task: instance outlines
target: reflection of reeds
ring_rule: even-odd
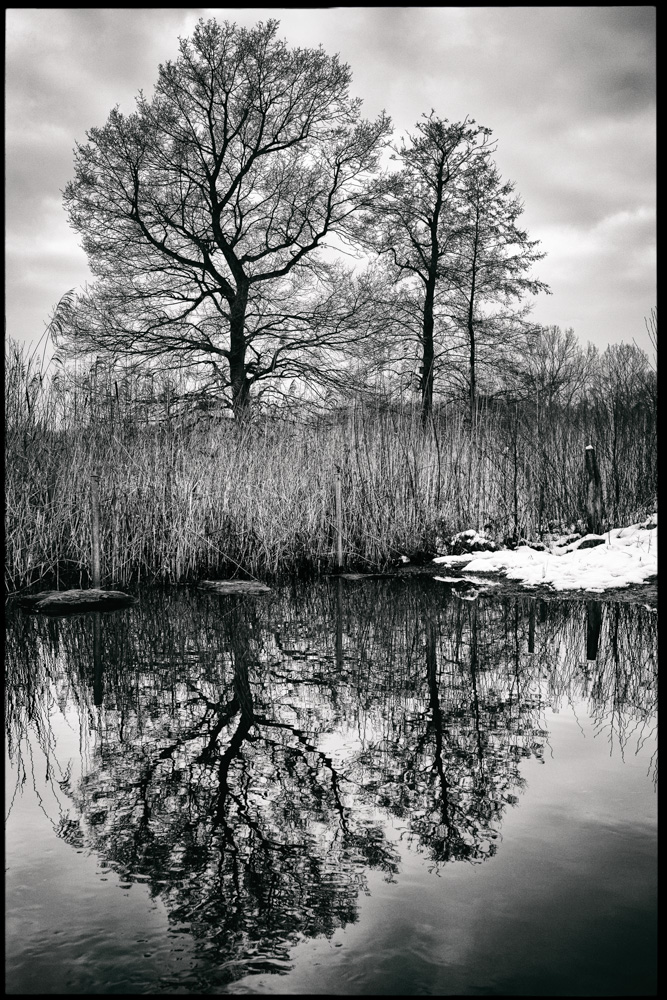
[[[548,673],[549,695],[555,706],[563,699],[571,702],[589,700],[592,715],[604,715],[619,703],[625,712],[637,712],[649,716],[656,712],[655,687],[657,680],[657,615],[643,606],[620,602],[602,604],[598,654],[595,661],[586,661],[586,603],[578,601],[566,602],[550,601],[543,604],[546,614],[538,629],[540,637],[536,651]]]
[[[101,476],[103,583],[152,580],[176,582],[243,570],[258,576],[285,575],[305,570],[317,572],[333,566],[336,474],[341,469],[344,547],[346,563],[379,568],[395,555],[433,548],[438,536],[464,528],[488,526],[498,537],[540,533],[549,521],[568,524],[584,514],[583,453],[593,421],[603,481],[614,485],[613,515],[619,523],[636,518],[654,499],[656,467],[650,414],[640,407],[614,414],[612,450],[610,417],[603,406],[593,412],[570,408],[539,411],[539,435],[530,405],[481,409],[472,431],[457,406],[442,407],[425,431],[418,412],[379,410],[360,405],[318,421],[261,420],[243,428],[227,421],[192,427],[172,416],[169,403],[154,395],[146,405],[153,415],[151,422],[139,419],[142,408],[128,405],[115,382],[67,383],[64,372],[51,381],[36,362],[11,345],[6,360],[6,589],[11,591],[37,582],[82,584],[88,581],[90,542],[89,490],[92,473]]]
[[[61,704],[73,697],[93,729],[113,716],[141,727],[141,719],[157,714],[187,718],[187,691],[201,690],[212,703],[231,687],[233,675],[232,625],[246,635],[251,663],[250,679],[258,705],[281,705],[297,689],[315,729],[340,712],[356,730],[386,731],[387,721],[424,711],[429,698],[425,667],[428,622],[434,622],[440,706],[453,733],[460,704],[471,705],[473,679],[486,730],[518,728],[517,711],[535,711],[535,728],[543,707],[587,701],[591,717],[618,728],[618,717],[650,720],[656,712],[657,615],[640,606],[621,603],[604,605],[597,661],[586,664],[586,603],[541,600],[533,613],[535,654],[527,653],[532,599],[480,600],[473,605],[443,598],[443,592],[428,581],[397,584],[384,581],[344,584],[339,597],[339,582],[282,589],[265,598],[236,605],[237,600],[187,591],[145,593],[137,609],[100,615],[105,698],[102,713],[93,705],[94,667],[94,628],[90,615],[66,620],[41,619],[19,613],[9,613],[6,650],[6,724],[10,754],[18,744],[23,728],[30,723],[48,748],[48,713],[45,708],[51,688]]]
[[[5,704],[5,729],[8,753],[16,776],[16,784],[8,810],[9,816],[17,794],[22,792],[29,776],[40,807],[53,827],[57,828],[66,809],[62,796],[63,784],[69,780],[70,764],[61,760],[51,718],[59,711],[65,713],[66,706],[73,703],[78,711],[80,730],[80,747],[84,753],[90,726],[85,707],[93,701],[84,685],[72,684],[72,672],[61,659],[61,648],[56,623],[45,621],[40,624],[28,617],[13,615],[6,635],[5,654],[7,693]],[[49,800],[39,792],[43,775]],[[57,819],[52,813],[54,806],[59,815]],[[41,776],[37,781],[35,768]]]

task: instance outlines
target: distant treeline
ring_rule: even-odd
[[[291,407],[256,412],[248,422],[234,421],[211,405],[210,395],[199,395],[185,376],[152,378],[131,370],[45,365],[9,339],[5,359],[6,497],[6,591],[14,592],[34,584],[88,584],[91,539],[90,484],[92,474],[100,476],[103,585],[150,581],[174,583],[236,573],[267,577],[329,570],[334,566],[336,479],[341,478],[344,554],[348,567],[382,568],[401,555],[434,552],[453,531],[483,527],[498,541],[515,542],[569,529],[585,516],[584,450],[595,445],[602,479],[607,525],[635,522],[655,508],[657,484],[657,374],[645,354],[635,346],[613,345],[603,353],[581,350],[571,331],[543,330],[533,350],[493,396],[480,397],[472,415],[466,393],[437,398],[426,425],[418,399],[392,392],[385,382],[359,396],[340,395],[320,405],[300,399]]]

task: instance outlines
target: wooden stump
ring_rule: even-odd
[[[587,526],[589,533],[598,535],[602,533],[605,514],[602,492],[602,485],[594,445],[588,445],[585,451],[585,464],[587,479],[586,506]]]

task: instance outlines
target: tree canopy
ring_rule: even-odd
[[[469,118],[453,123],[432,111],[392,148],[396,168],[381,171],[381,153],[390,145],[391,121],[383,111],[373,122],[361,117],[361,99],[350,96],[351,68],[322,49],[291,48],[279,36],[275,19],[248,29],[231,23],[199,20],[191,39],[181,39],[178,59],[160,66],[152,98],[140,93],[131,115],[113,108],[104,126],[91,129],[75,150],[75,175],[63,194],[70,223],[80,235],[95,280],[52,326],[67,353],[148,365],[153,372],[194,376],[202,392],[231,406],[238,419],[247,413],[251,401],[317,391],[323,396],[417,379],[424,421],[431,412],[436,378],[465,391],[474,410],[480,370],[496,368],[526,336],[526,296],[550,291],[530,270],[545,256],[518,223],[523,207],[512,183],[502,180],[492,159],[495,148],[490,129]]]
[[[375,185],[376,202],[372,211],[364,214],[365,242],[379,253],[387,255],[400,280],[407,277],[417,282],[421,317],[418,334],[421,350],[420,387],[423,417],[427,417],[432,409],[435,359],[434,338],[434,305],[439,285],[445,275],[443,268],[454,241],[459,237],[459,224],[453,209],[453,203],[465,172],[474,161],[490,153],[490,130],[468,119],[453,124],[432,112],[416,125],[416,132],[395,149],[395,158],[400,164],[399,170],[387,172]]]
[[[192,38],[181,40],[178,60],[161,65],[153,98],[138,95],[135,112],[124,116],[116,106],[103,127],[91,129],[75,151],[75,175],[63,195],[71,224],[81,236],[97,284],[81,299],[78,322],[70,329],[70,341],[81,348],[162,358],[176,354],[187,363],[209,362],[222,389],[229,387],[236,414],[247,408],[251,386],[269,374],[280,376],[301,349],[323,347],[326,320],[340,331],[341,315],[323,306],[334,271],[320,253],[329,235],[345,236],[352,214],[365,202],[366,177],[374,168],[391,124],[383,113],[373,123],[361,119],[361,100],[349,97],[350,68],[320,49],[291,49],[277,38],[278,22],[272,20],[250,29],[200,19]]]
[[[388,261],[389,280],[395,288],[396,310],[402,321],[398,339],[404,338],[406,330],[419,346],[422,415],[426,419],[432,407],[435,378],[447,366],[449,376],[465,382],[473,409],[476,397],[478,339],[506,347],[524,332],[525,308],[519,305],[525,295],[549,291],[548,286],[529,275],[533,264],[545,257],[517,222],[524,208],[511,182],[503,182],[491,157],[495,149],[490,130],[469,118],[453,124],[432,112],[416,125],[416,132],[394,150],[399,169],[388,172],[375,183],[376,205],[362,216],[366,231],[360,238]]]
[[[478,158],[464,174],[458,190],[458,203],[453,206],[459,217],[452,225],[454,235],[449,255],[443,267],[446,278],[446,311],[455,331],[464,341],[467,354],[468,392],[472,411],[476,405],[480,343],[491,350],[489,360],[495,368],[517,343],[525,349],[525,317],[530,307],[522,304],[525,296],[542,292],[550,294],[549,286],[531,276],[531,267],[546,255],[538,250],[539,241],[531,241],[519,223],[523,205],[512,182],[503,182],[495,164],[487,156]]]

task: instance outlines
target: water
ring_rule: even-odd
[[[6,988],[9,993],[216,993],[374,995],[651,995],[657,989],[655,743],[657,614],[643,605],[492,597],[463,601],[429,578],[326,582],[244,598],[183,591],[144,594],[134,609],[54,619],[10,611],[6,647]]]

